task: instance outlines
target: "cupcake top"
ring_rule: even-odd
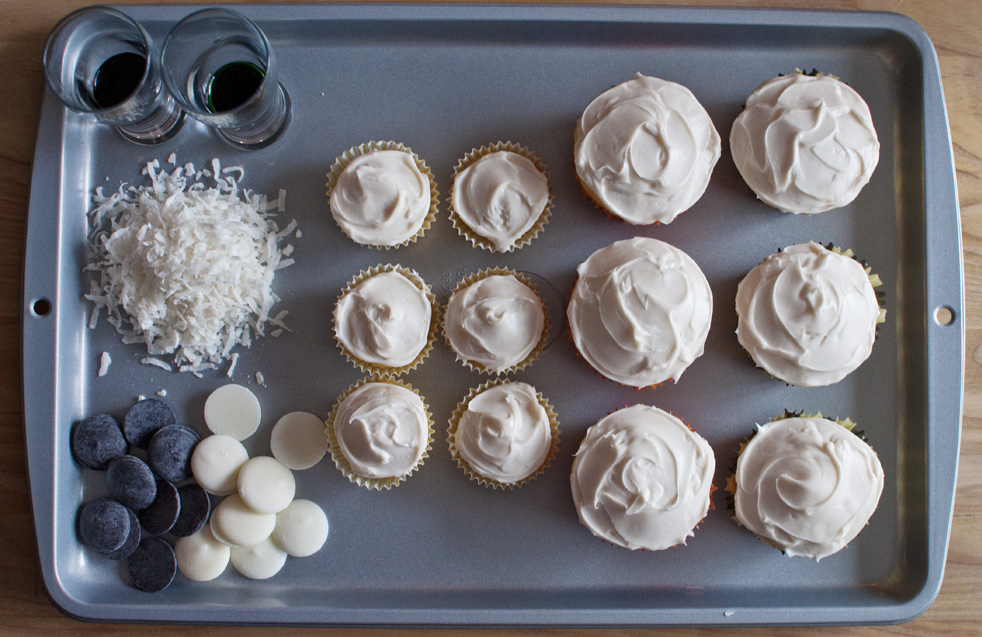
[[[737,288],[738,340],[757,364],[773,376],[790,384],[805,387],[823,386],[837,382],[860,366],[871,353],[880,312],[875,292],[866,269],[854,259],[812,243],[793,245],[770,257],[749,272]]]
[[[340,452],[347,461],[353,474],[367,478],[390,478],[403,476],[411,472],[421,460],[429,444],[429,423],[424,403],[416,393],[405,386],[382,382],[367,382],[349,393],[338,405],[333,421],[334,433]]]
[[[744,110],[736,119],[731,130],[730,145],[735,164],[745,181],[762,201],[784,212],[813,214],[841,207],[853,201],[870,178],[878,162],[879,144],[868,106],[856,91],[844,83],[830,76],[793,73],[766,81],[749,96]]]
[[[660,383],[671,378],[678,380],[685,369],[702,354],[712,317],[712,293],[707,280],[697,264],[684,252],[664,242],[650,238],[637,237],[616,242],[594,253],[576,269],[579,275],[567,312],[574,342],[581,355],[602,375],[625,385],[641,387]]]
[[[446,311],[444,328],[449,344],[461,359],[490,372],[502,372],[526,360],[542,339],[545,325],[545,315],[542,303],[536,293],[512,274],[495,274],[480,279],[455,291],[451,296]]]
[[[595,535],[617,545],[630,549],[661,550],[684,542],[708,511],[716,457],[708,443],[676,417],[658,408],[645,405],[635,405],[614,412],[590,427],[575,457],[571,474],[572,494],[580,521]]]
[[[839,551],[862,530],[877,506],[884,484],[882,467],[873,449],[843,426],[821,417],[793,417],[761,425],[737,459],[735,504],[737,520],[762,539],[791,556],[806,556],[818,560]]]
[[[378,246],[395,246],[413,238],[422,227],[431,206],[430,180],[420,169],[414,157],[408,150],[375,150],[353,157],[342,170],[330,194],[330,204],[332,215],[345,234],[359,244]]]
[[[517,243],[535,224],[549,202],[549,190],[547,177],[529,158],[513,151],[499,150],[484,155],[455,174],[452,191],[451,200],[454,212],[473,232],[488,240],[497,252],[508,252],[515,248]]]
[[[597,202],[610,212],[633,224],[669,223],[680,213],[692,206],[703,194],[709,182],[712,171],[721,154],[720,138],[708,114],[689,89],[679,84],[639,74],[635,78],[606,90],[588,105],[577,124],[574,148],[575,169],[581,182]]]
[[[469,400],[458,422],[453,438],[457,452],[473,472],[485,478],[507,485],[519,482],[536,472],[545,462],[551,448],[553,439],[550,420],[545,408],[539,402],[536,390],[526,383],[508,382],[485,389]]]
[[[387,367],[399,367],[411,364],[429,343],[432,314],[431,302],[424,291],[401,272],[394,270],[383,270],[365,278],[341,295],[335,307],[335,334],[342,347],[358,360]]]

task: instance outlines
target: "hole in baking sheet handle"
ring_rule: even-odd
[[[30,308],[33,315],[37,317],[45,317],[51,314],[53,306],[49,299],[42,297],[31,302]]]
[[[954,309],[948,306],[942,306],[935,309],[934,314],[934,319],[937,324],[943,326],[948,326],[953,324],[957,318]]]

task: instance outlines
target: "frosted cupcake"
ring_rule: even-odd
[[[819,560],[840,551],[864,528],[878,505],[884,482],[882,467],[873,449],[849,429],[854,425],[850,420],[843,425],[819,416],[811,417],[786,417],[760,426],[738,456],[733,490],[736,520],[766,542],[789,556],[804,556]]]
[[[851,256],[851,252],[844,253],[812,243],[793,245],[768,258],[748,273],[738,286],[736,302],[738,340],[757,365],[774,377],[792,385],[807,387],[825,386],[839,381],[859,367],[870,355],[876,335],[877,324],[885,320],[885,310],[880,309],[875,288],[881,285],[879,278]]]
[[[429,354],[439,321],[439,312],[435,297],[417,272],[398,265],[382,265],[360,273],[346,287],[338,299],[334,313],[335,338],[345,357],[361,370],[376,376],[390,375],[396,376],[413,369]]]
[[[337,159],[328,174],[327,189],[332,216],[344,233],[355,242],[363,245],[388,248],[407,245],[421,237],[434,221],[437,210],[438,194],[433,176],[426,164],[410,149],[398,143],[389,142],[370,142],[350,149]]]
[[[501,374],[523,369],[542,353],[548,337],[548,320],[544,304],[537,290],[525,276],[508,269],[494,268],[477,273],[462,280],[452,293],[443,318],[443,327],[445,338],[459,360],[472,369],[487,373]]]
[[[675,416],[653,406],[635,405],[614,412],[590,427],[575,456],[570,479],[573,498],[580,522],[595,535],[623,548],[659,551],[687,541],[710,507],[715,460],[714,454],[708,443]]]
[[[374,380],[366,379],[349,388],[338,400],[326,423],[326,432],[332,457],[338,469],[352,482],[370,489],[388,489],[401,483],[422,465],[432,443],[433,425],[427,406],[414,388],[397,380],[387,379]]]
[[[730,135],[730,146],[735,164],[746,183],[763,202],[784,212],[814,214],[845,206],[854,200],[869,180],[878,162],[879,144],[868,105],[855,90],[832,76],[797,72],[767,80],[749,96],[744,109],[734,122]]]
[[[628,386],[641,387],[658,384],[670,379],[677,381],[692,362],[703,353],[712,318],[712,294],[709,284],[698,265],[684,252],[664,242],[650,238],[637,237],[616,242],[595,252],[577,268],[578,278],[566,312],[575,346],[584,359],[603,376]]]
[[[576,174],[586,194],[599,206],[630,224],[669,223],[699,200],[707,188],[713,169],[721,154],[720,138],[707,112],[688,88],[676,83],[638,74],[635,78],[608,89],[589,104],[577,123],[574,139],[574,158]]]
[[[450,217],[455,228],[474,245],[494,252],[507,253],[527,245],[541,232],[548,220],[553,206],[546,167],[539,157],[526,148],[510,142],[500,142],[471,151],[460,160],[454,170],[450,195]]]
[[[451,456],[472,480],[493,488],[518,487],[528,483],[546,469],[555,455],[559,442],[559,427],[556,414],[546,399],[533,387],[524,382],[491,381],[472,390],[457,407],[450,420],[448,439]]]

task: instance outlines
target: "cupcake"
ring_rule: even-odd
[[[828,75],[796,73],[767,80],[749,96],[744,109],[734,122],[730,135],[730,145],[734,163],[747,184],[762,201],[784,212],[807,214],[819,213],[844,206],[853,201],[869,180],[878,162],[879,144],[868,105],[856,91],[836,78]]]
[[[712,293],[707,280],[697,264],[681,250],[656,239],[637,237],[616,242],[595,252],[577,268],[578,278],[566,313],[575,346],[584,359],[603,376],[625,385],[637,387],[656,385],[669,379],[678,380],[685,369],[703,352],[712,317]]]
[[[674,415],[652,406],[634,405],[614,412],[590,427],[575,456],[570,479],[573,498],[580,522],[595,535],[623,548],[657,551],[685,542],[709,510],[715,464],[714,454],[708,443]]]
[[[455,228],[474,245],[494,252],[507,253],[529,244],[541,231],[547,222],[553,205],[546,167],[536,155],[524,147],[508,142],[500,142],[472,151],[459,160],[453,174],[450,196],[450,217]]]
[[[472,480],[497,489],[523,486],[543,472],[553,459],[559,444],[559,433],[557,416],[548,401],[533,387],[525,383],[498,380],[486,383],[472,390],[453,412],[448,430],[448,439],[451,456]]]
[[[721,154],[720,138],[707,112],[688,88],[676,83],[638,74],[635,78],[608,89],[589,104],[577,123],[574,139],[574,158],[576,174],[586,194],[601,208],[631,224],[669,223],[695,203],[705,192],[715,165]]]
[[[876,508],[883,489],[884,477],[879,459],[870,446],[848,428],[819,416],[785,417],[761,426],[738,455],[733,489],[736,520],[767,543],[790,556],[804,556],[819,560],[840,551],[863,529]]]
[[[349,149],[336,160],[328,174],[327,190],[332,216],[344,233],[355,242],[364,245],[389,248],[407,245],[422,236],[436,218],[438,197],[435,181],[427,165],[410,149],[398,143],[389,142],[371,142]]]
[[[381,265],[360,273],[346,287],[337,300],[334,313],[335,338],[344,355],[358,368],[374,376],[398,376],[414,368],[429,354],[439,321],[439,312],[435,297],[430,289],[416,272],[398,265]]]
[[[543,350],[548,336],[548,320],[543,301],[535,288],[525,276],[508,269],[494,268],[477,273],[461,280],[451,295],[443,319],[443,330],[447,342],[459,360],[472,369],[491,374],[502,374],[522,369],[532,362]]]
[[[825,386],[839,381],[859,367],[870,355],[876,334],[877,325],[885,319],[885,310],[881,310],[875,289],[881,285],[879,278],[851,256],[851,252],[844,253],[812,243],[793,245],[768,258],[748,273],[738,286],[736,302],[738,340],[757,365],[774,377],[792,385],[807,387]]]
[[[370,489],[388,489],[399,484],[419,468],[428,454],[433,434],[432,420],[427,406],[414,388],[397,380],[384,378],[377,380],[366,379],[349,388],[337,401],[326,423],[326,431],[331,455],[338,469],[352,482]]]

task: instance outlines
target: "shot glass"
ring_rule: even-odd
[[[95,6],[78,10],[66,16],[54,27],[47,40],[43,63],[47,84],[69,109],[92,116],[97,121],[114,126],[125,139],[141,144],[156,144],[168,140],[179,131],[184,121],[184,113],[164,87],[160,68],[151,39],[143,27],[126,15],[109,7]]]
[[[187,16],[173,27],[162,46],[162,65],[165,84],[183,108],[195,118],[215,128],[225,140],[234,146],[250,150],[263,148],[273,143],[284,131],[290,119],[291,105],[289,97],[278,78],[278,67],[274,53],[267,38],[255,23],[239,13],[228,9],[213,8],[199,11]]]

